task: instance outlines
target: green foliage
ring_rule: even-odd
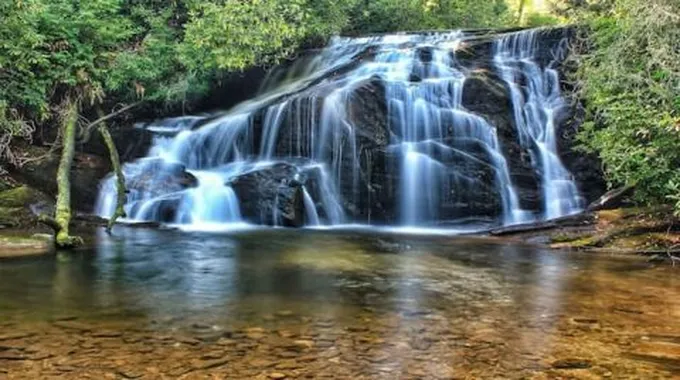
[[[667,190],[668,192],[667,199],[674,203],[675,215],[680,217],[680,182],[673,178],[667,185]]]
[[[583,59],[580,75],[583,86],[583,93],[589,113],[579,137],[584,147],[600,154],[609,180],[613,184],[637,184],[637,195],[640,201],[648,203],[678,201],[680,177],[680,3],[675,0],[617,0],[608,8],[598,8],[598,12],[587,12],[581,16],[592,28],[591,37],[593,48]],[[676,205],[680,211],[680,201]]]
[[[183,71],[176,57],[176,41],[182,37],[179,28],[173,26],[173,21],[183,9],[176,3],[172,3],[162,8],[155,8],[153,2],[136,1],[128,3],[126,18],[133,22],[133,35],[127,42],[128,48],[122,50],[117,53],[106,78],[105,85],[108,91],[116,93],[119,97],[126,98],[143,97],[148,100],[162,99],[167,97],[167,87],[171,83],[182,80]],[[149,3],[145,7],[142,3]]]
[[[172,104],[206,93],[224,74],[257,65],[269,65],[292,54],[299,46],[312,41],[320,41],[338,33],[361,33],[499,25],[506,20],[506,5],[502,0],[164,0],[14,0],[0,2],[0,147],[0,159],[6,160],[12,154],[5,148],[13,137],[29,138],[35,125],[58,124],[65,104],[75,100],[80,114],[94,115],[94,109],[141,100]]]
[[[305,0],[258,0],[242,1],[233,0],[222,3],[209,2],[198,3],[190,9],[190,21],[186,26],[186,32],[184,40],[179,47],[181,59],[190,69],[211,71],[216,69],[231,70],[240,70],[258,63],[265,64],[289,55],[308,34],[307,25],[311,18],[311,14]]]
[[[508,7],[503,0],[478,1],[474,0],[404,0],[400,1],[388,0],[359,0],[352,12],[352,22],[348,32],[355,34],[378,33],[400,30],[405,31],[412,31],[434,29],[445,29],[494,26],[502,26],[506,21]]]
[[[530,27],[530,28],[546,26],[554,26],[559,24],[563,21],[557,17],[549,14],[537,13],[529,13],[523,23],[523,26]]]
[[[130,23],[119,15],[119,0],[93,0],[80,2],[67,0],[25,0],[14,2],[4,2],[2,8],[3,22],[0,26],[0,68],[2,72],[0,79],[0,96],[11,108],[20,110],[26,116],[41,119],[49,116],[50,100],[73,88],[79,88],[81,95],[92,101],[101,97],[103,93],[102,80],[114,50],[131,35]]]
[[[552,26],[560,24],[565,21],[558,12],[555,12],[555,8],[559,6],[564,6],[563,2],[558,0],[508,0],[515,23],[519,26],[532,28],[535,27]],[[575,0],[569,0],[570,2]]]
[[[53,116],[54,110],[65,97],[72,96],[92,102],[100,101],[104,95],[104,80],[116,49],[131,36],[131,24],[120,15],[120,0],[90,0],[86,1],[56,0],[19,0],[0,2],[0,56],[0,158],[14,160],[7,144],[14,136],[29,138],[35,123],[43,122]]]

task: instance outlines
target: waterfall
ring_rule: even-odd
[[[521,144],[530,151],[535,166],[540,168],[544,200],[543,219],[551,219],[580,212],[583,208],[584,203],[571,174],[564,166],[558,154],[556,118],[566,105],[560,91],[559,73],[550,66],[543,68],[535,61],[539,52],[538,45],[539,29],[506,35],[498,39],[494,47],[494,62],[501,76],[509,88],[513,107],[513,116],[519,135]],[[521,87],[519,83],[527,83]],[[558,50],[558,54],[565,52]]]
[[[426,228],[475,220],[481,224],[508,225],[558,217],[580,211],[583,202],[572,176],[559,159],[557,128],[565,103],[560,94],[558,70],[537,62],[538,31],[525,31],[499,36],[494,41],[489,65],[470,64],[470,46],[484,46],[485,40],[477,34],[459,31],[443,33],[401,34],[360,38],[334,38],[322,52],[269,72],[256,97],[219,114],[166,119],[144,127],[155,135],[147,157],[123,165],[129,191],[125,208],[131,221],[154,221],[182,225],[247,223],[292,226],[313,226],[367,223]],[[507,91],[508,104],[494,104],[508,111],[482,114],[468,108],[470,81],[488,73],[487,67],[494,67]],[[540,176],[542,209],[531,209],[523,195],[530,191],[516,184],[517,159],[507,153],[520,148],[531,156],[531,165]],[[103,180],[95,212],[106,218],[115,210],[115,183],[112,177]],[[507,141],[508,128],[515,128],[519,142]],[[513,125],[499,124],[508,119]]]
[[[320,224],[319,217],[313,200],[306,188],[303,188],[304,193],[304,204],[306,217],[307,225],[312,226],[316,226]]]

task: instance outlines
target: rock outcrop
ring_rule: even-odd
[[[198,179],[193,175],[187,171],[184,165],[177,163],[169,163],[159,159],[148,159],[145,164],[139,166],[140,171],[126,180],[126,186],[127,190],[147,194],[150,196],[159,196],[163,194],[183,191],[188,188],[196,187],[198,183]]]
[[[41,214],[51,214],[54,209],[54,200],[45,194],[28,186],[22,186],[0,192],[0,228],[22,228],[32,226],[36,224],[37,216]]]
[[[537,143],[522,141],[515,118],[513,102],[518,92],[526,92],[530,74],[517,75],[514,85],[502,72],[496,59],[499,35],[483,31],[468,33],[447,60],[440,57],[447,52],[413,40],[405,47],[395,44],[395,49],[414,49],[413,65],[421,68],[393,81],[401,84],[393,86],[371,67],[362,75],[366,62],[382,65],[391,42],[380,47],[362,42],[355,48],[339,47],[345,56],[322,76],[309,75],[317,54],[304,54],[299,63],[288,63],[273,72],[262,88],[272,89],[277,77],[307,77],[289,90],[276,92],[241,107],[230,115],[240,119],[219,121],[225,114],[210,115],[189,130],[206,132],[192,140],[185,137],[174,142],[180,145],[178,160],[201,158],[186,164],[192,170],[217,170],[236,162],[251,168],[231,175],[223,182],[232,188],[239,200],[242,219],[254,223],[297,227],[305,224],[305,191],[317,207],[318,217],[323,223],[334,219],[321,200],[332,191],[346,223],[397,224],[400,220],[405,196],[419,197],[419,192],[404,194],[405,151],[395,145],[414,142],[413,154],[424,154],[417,149],[426,149],[427,165],[443,173],[437,180],[422,184],[424,194],[428,186],[442,188],[428,206],[436,209],[436,219],[445,222],[470,217],[491,222],[499,220],[507,210],[507,195],[503,192],[509,182],[516,193],[519,208],[541,219],[545,213],[547,195],[544,188],[546,181],[536,150]],[[463,78],[461,96],[454,101],[453,87],[443,93],[431,92],[425,103],[442,110],[442,131],[436,136],[420,136],[408,141],[400,129],[388,99],[397,100],[389,91],[407,91],[429,80],[449,80],[446,74],[428,77],[427,70],[437,71],[442,62],[455,68],[453,77]],[[598,158],[576,151],[575,137],[582,111],[578,102],[573,100],[567,84],[545,79],[546,87],[561,85],[566,104],[556,111],[557,153],[575,181],[586,204],[605,192]],[[159,221],[173,220],[182,200],[173,194],[201,184],[182,164],[174,167],[150,166],[148,173],[131,173],[129,187],[150,197],[162,197],[163,211]],[[553,28],[531,34],[530,59],[538,71],[554,67],[564,78],[570,68],[562,64],[574,28]],[[152,140],[147,131],[139,130],[129,137],[120,137],[119,149],[127,159],[138,158]],[[482,125],[480,134],[457,135],[457,128],[471,130]],[[99,152],[95,141],[84,151]],[[92,198],[85,193],[82,204],[91,204]],[[523,67],[519,55],[513,64]],[[451,115],[447,114],[446,101],[450,103]],[[511,55],[517,47],[506,47]],[[463,125],[480,121],[474,126]]]
[[[284,163],[278,163],[267,167],[255,169],[231,180],[227,185],[231,186],[239,199],[241,216],[250,223],[291,227],[302,227],[305,222],[304,217],[303,190],[304,178],[295,166]]]
[[[99,155],[80,153],[76,154],[71,171],[72,209],[84,212],[91,212],[99,193],[99,183],[111,170],[110,162],[106,151]],[[57,194],[56,174],[59,164],[59,154],[51,153],[49,148],[31,147],[30,152],[31,156],[38,158],[12,170],[11,174],[18,180],[55,198]]]

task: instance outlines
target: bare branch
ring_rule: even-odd
[[[106,115],[100,117],[86,126],[84,127],[83,138],[83,142],[88,142],[91,135],[93,129],[101,123],[105,122],[142,104],[142,101],[137,101],[139,102],[132,103]]]

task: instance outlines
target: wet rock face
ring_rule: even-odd
[[[71,171],[71,205],[73,209],[85,212],[91,212],[98,195],[100,180],[105,177],[110,170],[110,163],[107,158],[97,155],[79,153],[75,155]],[[21,182],[41,191],[54,198],[57,194],[56,175],[60,158],[58,153],[49,153],[49,148],[33,147],[30,153],[33,157],[45,157],[39,160],[31,161],[18,168],[13,168],[12,175]]]
[[[349,97],[347,106],[348,118],[352,124],[356,126],[356,150],[359,158],[358,179],[356,183],[349,181],[340,184],[347,213],[354,219],[365,223],[386,222],[394,222],[396,205],[392,195],[394,191],[390,179],[395,174],[390,172],[391,168],[388,153],[388,147],[391,137],[388,125],[387,108],[384,85],[374,78],[357,87]],[[351,179],[355,172],[351,157],[343,157],[343,176]],[[345,150],[345,156],[351,156],[351,150]]]
[[[133,198],[137,199],[143,194],[150,197],[158,197],[153,213],[154,220],[159,222],[170,223],[176,220],[185,190],[198,186],[198,179],[186,169],[184,165],[177,163],[169,163],[159,159],[154,159],[136,167],[140,170],[135,175],[126,177],[126,189],[130,194],[127,199]],[[139,202],[133,202],[129,211],[133,214],[142,208],[143,204]]]
[[[275,155],[279,157],[334,157],[333,161],[337,163],[341,180],[338,189],[342,196],[342,206],[348,218],[362,223],[383,222],[390,222],[395,220],[396,205],[393,198],[395,174],[390,172],[391,168],[388,159],[388,147],[391,137],[388,127],[386,98],[384,85],[376,78],[370,78],[355,85],[353,90],[346,94],[343,112],[330,116],[329,121],[335,123],[346,122],[354,127],[350,133],[349,129],[339,128],[334,130],[322,140],[318,137],[323,110],[324,100],[329,95],[323,87],[291,100],[292,104],[283,114],[275,149]],[[320,192],[324,191],[319,186],[320,168],[301,168],[300,173],[305,174],[308,190],[314,199],[320,199]],[[257,141],[262,134],[264,115],[259,113],[255,118],[254,133]],[[274,167],[285,171],[276,176],[288,176],[293,166],[278,165]],[[319,209],[320,217],[325,220],[324,210]],[[316,123],[310,123],[313,114]],[[270,212],[268,207],[264,212]]]
[[[566,168],[572,173],[581,193],[588,203],[595,201],[607,191],[607,185],[603,171],[603,165],[596,153],[586,152],[577,149],[579,144],[576,140],[577,134],[584,116],[585,111],[582,105],[575,103],[573,106],[569,107],[560,126],[558,144],[558,151],[563,162]]]
[[[153,138],[153,133],[146,128],[138,127],[133,127],[127,123],[124,125],[114,125],[109,128],[110,132],[118,151],[121,161],[125,162],[144,157],[152,144]],[[84,153],[104,156],[108,157],[108,149],[99,133],[95,130],[87,142],[81,142],[79,145],[79,150]]]
[[[375,76],[346,76],[366,62],[378,61],[379,49],[369,46],[363,50],[342,56],[350,59],[322,76],[315,77],[290,93],[279,93],[248,111],[248,117],[240,128],[244,131],[233,144],[210,138],[200,140],[200,145],[186,146],[194,152],[212,154],[216,151],[232,152],[218,160],[221,165],[238,159],[248,163],[279,159],[288,162],[261,167],[227,181],[238,195],[242,216],[246,221],[259,224],[294,226],[305,225],[305,189],[317,205],[318,218],[324,223],[330,218],[321,194],[330,190],[320,184],[319,177],[329,176],[347,222],[378,224],[399,224],[402,216],[403,188],[404,152],[394,148],[398,141],[409,141],[399,123],[389,118],[399,118],[388,103],[388,93],[396,87]],[[508,177],[516,193],[520,208],[537,216],[544,215],[545,204],[541,168],[534,147],[521,145],[509,89],[494,56],[500,34],[480,32],[467,37],[446,62],[466,77],[462,93],[462,109],[458,109],[457,96],[455,110],[488,122],[482,137],[455,133],[457,128],[466,129],[460,120],[443,112],[442,134],[419,141],[427,145],[428,165],[436,167],[437,175],[427,186],[444,188],[433,196],[425,189],[420,203],[436,210],[436,216],[426,218],[428,223],[465,218],[469,216],[498,221],[507,207],[507,194],[503,194]],[[557,121],[558,152],[566,168],[571,172],[587,203],[605,192],[598,158],[575,151],[575,135],[579,127],[578,102],[568,102]],[[152,192],[161,188],[164,195],[197,186],[197,180],[180,165],[176,168],[163,168],[161,177],[153,170],[131,180],[129,186],[141,192]],[[567,46],[564,39],[574,33],[569,27],[543,30],[535,40],[537,51],[533,59],[540,68],[555,67],[565,77],[562,62],[553,62]],[[404,78],[404,92],[428,82],[427,70],[433,69],[438,52],[427,46],[417,48],[416,55],[426,70],[415,70]],[[113,134],[125,161],[137,157],[151,138],[147,131],[139,130],[128,136]],[[301,75],[295,71],[308,66],[291,63],[273,71],[270,76]],[[520,73],[515,81],[528,98],[528,74]],[[93,140],[85,149],[106,156],[106,151]],[[194,169],[213,169],[206,160],[200,165],[188,164]],[[298,165],[296,159],[311,161],[321,167]],[[434,96],[445,98],[456,89],[444,90]],[[178,201],[168,199],[168,210],[176,209]],[[566,86],[562,93],[567,100],[571,95]],[[502,153],[505,162],[498,164],[498,152]],[[238,154],[228,145],[239,145]],[[427,99],[434,105],[438,99]],[[243,81],[254,80],[247,75]],[[446,111],[448,106],[436,105]],[[309,53],[305,60],[317,54]],[[418,198],[417,192],[408,196]]]
[[[187,171],[184,165],[176,163],[168,163],[159,159],[142,166],[142,173],[139,173],[126,181],[126,186],[128,190],[151,194],[153,196],[158,196],[163,194],[174,193],[190,188],[196,187],[198,183],[197,177]]]
[[[340,184],[344,210],[348,217],[359,222],[391,224],[397,222],[400,197],[400,160],[388,147],[395,138],[388,115],[384,83],[375,77],[357,85],[345,102],[347,121],[354,127],[354,136],[344,136],[346,141],[356,140],[356,147],[346,142],[340,148],[328,145],[324,149],[340,151],[341,176],[344,180]],[[493,61],[495,36],[481,36],[456,53],[457,62],[468,77],[464,84],[462,104],[468,111],[483,118],[495,127],[501,150],[507,162],[510,178],[516,190],[521,209],[540,214],[544,204],[541,174],[529,147],[522,146],[514,118],[512,101],[507,86],[500,77]],[[464,154],[452,154],[448,157],[436,157],[439,162],[454,168],[460,174],[451,179],[457,182],[455,192],[441,194],[438,211],[441,219],[454,219],[474,215],[484,218],[498,218],[502,213],[502,202],[497,185],[498,178],[491,166],[488,152],[468,141],[457,141],[453,138],[438,142]],[[563,109],[558,119],[559,152],[566,167],[572,172],[586,203],[598,197],[605,190],[600,165],[596,157],[576,152],[574,138],[578,125],[576,115],[578,111],[577,101]],[[537,40],[539,52],[535,60],[542,68],[550,64],[560,66],[560,62],[554,63],[557,54],[566,48],[563,38],[574,34],[570,28],[545,31]],[[301,140],[309,139],[309,133],[296,122],[289,121],[283,125],[281,134],[286,137],[278,141],[277,154],[306,155],[310,154],[296,145]],[[290,121],[312,113],[320,114],[325,94],[320,92],[298,100],[297,114],[287,115]],[[432,60],[432,52],[422,47],[417,53],[421,61],[426,63]],[[417,85],[422,79],[411,76],[410,81]],[[353,182],[347,179],[355,177],[358,169],[360,177]],[[356,149],[359,163],[351,152]],[[450,133],[454,134],[456,126],[452,124]]]
[[[513,108],[508,89],[494,71],[483,71],[469,78],[465,81],[463,92],[463,106],[470,111],[483,117],[497,128],[497,133],[503,154],[508,162],[511,179],[518,192],[520,205],[527,210],[539,210],[542,202],[540,187],[540,178],[532,166],[529,152],[520,145],[519,138],[513,117]]]
[[[242,217],[247,221],[251,223],[269,225],[280,225],[288,227],[300,227],[304,225],[304,209],[302,185],[304,180],[295,166],[283,163],[279,163],[260,169],[256,169],[250,172],[232,179],[227,185],[231,186],[240,201],[240,209]]]

